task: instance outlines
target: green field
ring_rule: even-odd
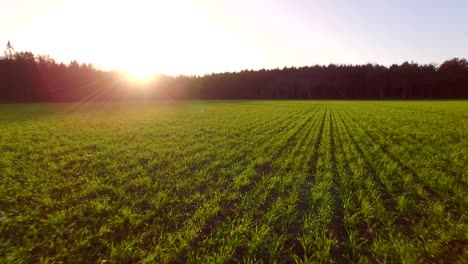
[[[345,262],[467,263],[468,252],[468,101],[415,101],[411,102],[385,101],[227,101],[223,102],[195,102],[126,104],[0,105],[0,263],[38,262],[93,263],[99,262],[260,263],[308,263]]]

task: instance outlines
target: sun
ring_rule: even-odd
[[[139,69],[136,68],[127,70],[124,71],[126,76],[129,81],[137,83],[145,83],[150,81],[154,79],[156,75],[154,72],[148,69]]]

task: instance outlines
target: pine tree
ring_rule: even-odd
[[[5,52],[4,50],[4,55],[5,59],[9,60],[13,60],[15,52],[15,51],[10,41],[8,41],[6,47]]]

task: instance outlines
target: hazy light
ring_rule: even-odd
[[[440,62],[451,57],[468,57],[468,20],[464,11],[468,9],[468,2],[455,0],[439,1],[406,1],[402,0],[386,1],[363,0],[359,1],[252,0],[221,1],[217,0],[10,0],[0,4],[0,49],[9,39],[18,51],[31,51],[37,54],[48,54],[59,61],[67,63],[71,60],[93,63],[96,67],[106,70],[125,70],[136,76],[144,76],[150,73],[199,75],[205,73],[319,64],[340,63],[361,63],[376,62],[388,65],[413,60],[422,63]]]
[[[125,79],[127,83],[128,81],[129,87],[142,89],[146,89],[149,85],[154,84],[157,79],[158,75],[153,73],[149,70],[147,71],[133,71],[135,72],[127,71],[121,71],[120,73]]]
[[[90,62],[100,69],[126,71],[136,77],[144,77],[154,73],[171,74],[202,74],[215,71],[231,71],[260,65],[258,55],[253,46],[241,39],[208,12],[202,1],[177,0],[165,1],[158,0],[152,1],[137,0],[133,1],[88,0],[76,1],[66,0],[62,1],[46,0],[50,1],[47,10],[31,16],[19,26],[11,30],[7,37],[18,50],[31,50],[36,53],[46,54],[65,62],[76,59],[82,62]]]

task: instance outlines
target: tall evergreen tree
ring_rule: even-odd
[[[4,58],[8,60],[12,60],[14,59],[15,51],[10,41],[8,41],[4,52]]]

